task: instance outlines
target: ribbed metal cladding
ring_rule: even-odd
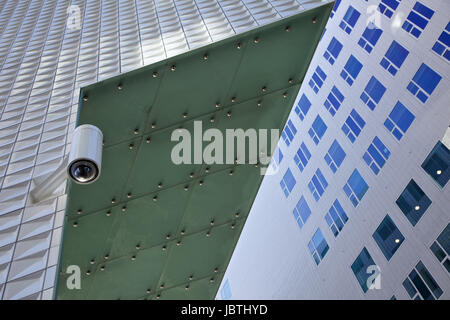
[[[53,1],[35,0],[0,0],[0,298],[5,299],[52,299],[66,197],[62,195],[33,205],[29,203],[28,196],[33,179],[52,172],[70,148],[71,133],[74,128],[80,87],[141,67],[305,10],[323,3],[323,1],[281,0],[152,0],[57,0]],[[58,194],[65,194],[63,184]]]

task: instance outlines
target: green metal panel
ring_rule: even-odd
[[[331,3],[164,61],[82,88],[78,124],[93,124],[100,128],[104,135],[102,173],[98,181],[89,185],[79,185],[69,182],[67,206],[56,299],[210,299],[214,298],[262,179],[259,167],[250,164],[230,165],[174,165],[171,160],[171,150],[176,143],[169,141],[172,131],[181,127],[193,132],[193,120],[202,120],[203,129],[216,128],[224,132],[226,128],[282,129],[292,106],[332,7]],[[71,265],[78,265],[82,271],[81,289],[68,290],[66,269]]]

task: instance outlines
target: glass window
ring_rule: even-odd
[[[439,141],[430,153],[422,164],[422,167],[441,188],[442,188],[446,185],[450,178],[450,151],[443,143]]]
[[[338,56],[341,51],[343,47],[343,45],[334,37],[333,37],[330,42],[323,56],[332,66],[338,57]]]
[[[422,63],[412,80],[407,87],[408,91],[418,98],[422,103],[425,103],[436,87],[442,78],[439,74],[426,65],[427,64]]]
[[[296,181],[290,169],[288,168],[285,174],[280,182],[280,185],[286,197],[287,198],[294,187],[296,183]]]
[[[354,7],[350,5],[342,20],[338,26],[348,34],[350,34],[352,30],[360,16],[360,13]]]
[[[308,185],[308,187],[310,190],[316,201],[317,202],[323,194],[326,189],[328,185],[328,184],[325,178],[321,172],[320,169],[317,169],[311,180]]]
[[[227,279],[224,284],[221,290],[221,296],[222,300],[230,300],[232,296],[231,289],[230,287],[229,280]]]
[[[346,64],[340,74],[343,79],[351,86],[356,79],[361,70],[363,65],[361,64],[357,58],[352,55],[351,55],[348,60]]]
[[[330,16],[330,19],[333,18],[333,17],[335,13],[339,7],[340,3],[341,5],[341,0],[336,0]]]
[[[325,216],[325,219],[333,234],[336,237],[343,228],[345,223],[348,221],[348,217],[345,212],[338,200],[336,199],[331,207]]]
[[[450,21],[445,28],[432,48],[433,51],[444,58],[448,61],[450,61]]]
[[[327,127],[325,123],[319,115],[317,115],[317,116],[308,132],[310,136],[316,145],[318,145],[318,144],[324,135],[327,129]]]
[[[372,170],[376,174],[378,174],[380,170],[384,165],[386,161],[390,156],[390,152],[386,146],[382,142],[378,137],[375,137],[372,142],[367,151],[363,156],[363,158],[366,163]]]
[[[341,105],[344,99],[344,95],[340,92],[336,86],[333,86],[327,98],[324,103],[325,108],[329,111],[333,117]]]
[[[384,123],[384,125],[388,130],[388,131],[392,133],[397,140],[400,140],[409,128],[415,118],[415,117],[399,100]]]
[[[362,199],[369,188],[367,184],[360,174],[357,169],[355,169],[344,186],[343,189],[345,193],[352,203],[354,207],[356,207]]]
[[[383,14],[389,18],[391,18],[392,17],[394,12],[397,8],[401,0],[381,0],[381,1],[378,7],[378,10]]]
[[[319,90],[322,86],[327,76],[323,70],[318,66],[317,66],[315,71],[310,81],[309,80],[309,85],[313,90],[317,94]]]
[[[394,40],[388,49],[385,55],[382,59],[380,63],[381,66],[394,76],[400,68],[410,52],[406,49],[396,41]]]
[[[404,214],[413,226],[415,226],[431,204],[432,202],[414,180],[411,180],[406,187],[399,197],[396,201],[396,203],[400,209]]]
[[[297,132],[297,130],[291,120],[289,119],[286,124],[285,128],[282,133],[282,137],[285,142],[288,147],[292,141],[294,137]]]
[[[372,273],[367,269],[371,266],[377,266],[366,248],[364,247],[363,249],[351,266],[353,272],[364,293],[368,291],[367,281],[369,277]]]
[[[295,218],[301,230],[302,227],[306,222],[311,214],[311,211],[304,197],[302,196],[298,202],[296,206],[293,211],[294,218]]]
[[[303,170],[306,166],[308,162],[311,157],[311,155],[308,149],[304,143],[305,142],[302,142],[297,152],[294,156],[294,160],[301,172],[303,171]]]
[[[371,52],[378,41],[383,31],[376,26],[373,22],[370,22],[367,26],[358,42],[359,47],[360,46],[369,53],[371,53]]]
[[[417,300],[432,300],[439,299],[443,292],[433,277],[421,261],[419,261],[414,269],[410,273],[403,283],[405,289],[412,299]]]
[[[310,242],[309,240],[308,247],[310,252],[313,258],[317,265],[322,261],[329,249],[329,247],[320,229],[320,228],[317,229]]]
[[[365,122],[355,109],[351,110],[350,114],[341,128],[344,133],[349,139],[353,144],[355,140],[356,140],[356,138],[360,133],[364,127],[365,126]]]
[[[326,162],[329,166],[333,173],[335,173],[342,163],[346,156],[345,152],[336,140],[335,139],[324,158]]]
[[[441,264],[447,271],[450,275],[450,223],[446,227],[438,237],[436,241],[432,244],[430,248],[438,260]]]
[[[301,121],[303,121],[311,106],[311,102],[310,101],[305,94],[302,94],[302,95],[296,107],[295,106],[295,111]]]
[[[434,13],[434,11],[429,8],[421,3],[420,2],[416,2],[412,10],[409,14],[402,26],[403,29],[415,37],[418,38],[427,25]]]
[[[403,236],[392,220],[389,215],[387,215],[380,224],[373,235],[374,240],[375,240],[388,262],[403,242],[405,238]]]
[[[386,87],[379,81],[373,76],[372,76],[365,88],[361,96],[360,97],[363,102],[372,110],[374,110],[376,106],[379,102],[383,96],[386,91]]]

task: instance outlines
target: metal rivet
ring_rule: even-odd
[[[137,127],[134,131],[134,133],[136,136],[139,132],[139,130]]]
[[[236,97],[232,97],[231,101],[232,103],[236,102]]]
[[[161,284],[160,287],[160,289],[163,289],[164,288],[164,284]]]
[[[130,144],[129,147],[130,151],[131,150],[134,148],[134,144]]]
[[[315,16],[312,20],[312,22],[314,25],[317,21],[317,19]]]
[[[154,77],[152,78],[156,78],[158,76],[158,72],[153,72],[152,76]]]
[[[185,112],[183,115],[183,118],[187,118],[188,116],[187,112],[186,114]]]
[[[171,71],[175,71],[176,70],[176,66],[174,65],[172,65],[170,69]]]
[[[162,248],[163,251],[166,251],[167,247],[164,245]]]
[[[233,224],[235,223],[231,224],[231,229],[234,229],[235,228],[235,224]]]
[[[238,43],[237,45],[237,49],[241,49],[242,46],[241,43]]]
[[[185,234],[185,230],[181,230],[180,234],[183,235]]]
[[[73,224],[73,227],[77,227],[78,225],[77,221],[76,223],[75,221]]]
[[[122,84],[118,84],[117,88],[118,90],[122,90],[123,89],[123,85]]]
[[[194,280],[193,279],[193,275],[190,275],[189,278],[190,281]]]
[[[94,264],[95,262],[94,258],[93,260],[92,258],[90,261],[90,264]]]
[[[146,142],[148,145],[151,141],[151,139],[149,136],[146,140]]]
[[[101,266],[100,269],[102,271],[106,270],[105,269],[105,266]]]
[[[90,270],[87,270],[86,272],[86,276],[87,274],[88,276],[91,274]]]
[[[141,250],[139,249],[141,248],[139,244],[137,244],[136,247],[137,250]]]
[[[111,210],[109,210],[106,212],[106,216],[110,216],[111,214]]]
[[[239,217],[240,215],[240,213],[238,212],[234,214],[236,215],[234,216]]]
[[[210,225],[214,225],[214,220],[211,220],[210,223]]]
[[[231,117],[231,113],[232,115],[231,111],[228,111],[227,114],[228,117]]]
[[[109,255],[107,253],[104,257],[105,260],[108,260],[109,259]]]
[[[285,29],[286,32],[289,32],[290,30],[290,26],[287,26]]]
[[[215,104],[216,108],[218,108],[222,105],[218,102]]]
[[[189,285],[186,285],[185,288],[185,290],[189,290]]]
[[[87,102],[88,100],[88,96],[84,96],[83,99],[84,102]]]
[[[161,295],[159,294],[155,297],[158,299],[160,299]]]
[[[292,84],[294,81],[291,77],[288,81],[288,83]]]
[[[189,175],[190,178],[193,178],[194,177],[194,173],[192,171]]]
[[[152,128],[156,128],[156,123],[152,123],[151,126]]]
[[[284,92],[283,95],[284,98],[287,98],[288,95],[287,92]]]
[[[80,214],[78,215],[82,214],[82,210],[80,208],[77,212],[77,214]]]
[[[126,206],[123,206],[121,210],[123,211],[121,212],[125,212],[127,208]]]
[[[214,283],[214,278],[211,278],[210,281],[210,283]]]
[[[214,117],[211,117],[210,120],[211,123],[214,123],[215,120]]]
[[[203,180],[199,181],[199,185],[202,186],[203,185],[203,181],[201,181]]]
[[[127,198],[131,198],[132,197],[132,193],[128,193],[127,196]]]
[[[175,244],[178,246],[182,245],[181,244],[181,241],[179,241]]]
[[[267,87],[263,86],[265,87],[262,87],[262,91],[265,92],[267,91]]]
[[[258,101],[257,104],[258,107],[261,107],[262,105],[262,101]]]
[[[219,269],[217,268],[215,268],[214,271],[216,273],[218,273]]]
[[[188,191],[189,187],[186,185],[185,187],[184,185],[184,190],[187,191]]]
[[[158,185],[158,188],[162,188],[163,185],[161,181]]]
[[[136,256],[132,256],[131,259],[132,261],[136,260]]]
[[[203,59],[206,60],[208,59],[208,54],[204,54]]]
[[[209,237],[210,236],[210,232],[209,231],[206,233],[206,237]]]
[[[234,172],[232,169],[229,173],[230,176],[232,176]]]
[[[158,198],[157,196],[154,196],[153,199],[154,202],[156,202]]]
[[[259,42],[259,38],[255,38],[254,41],[255,45],[256,44]]]
[[[113,205],[116,201],[115,198],[112,198],[111,202]]]
[[[146,292],[148,295],[151,291],[151,289],[147,289]]]
[[[208,173],[209,173],[210,169],[209,167],[206,167],[205,172]]]

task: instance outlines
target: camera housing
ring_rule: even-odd
[[[103,135],[100,129],[93,125],[85,124],[78,127],[74,130],[67,168],[67,174],[73,181],[79,184],[89,184],[94,182],[99,178],[101,170]]]

